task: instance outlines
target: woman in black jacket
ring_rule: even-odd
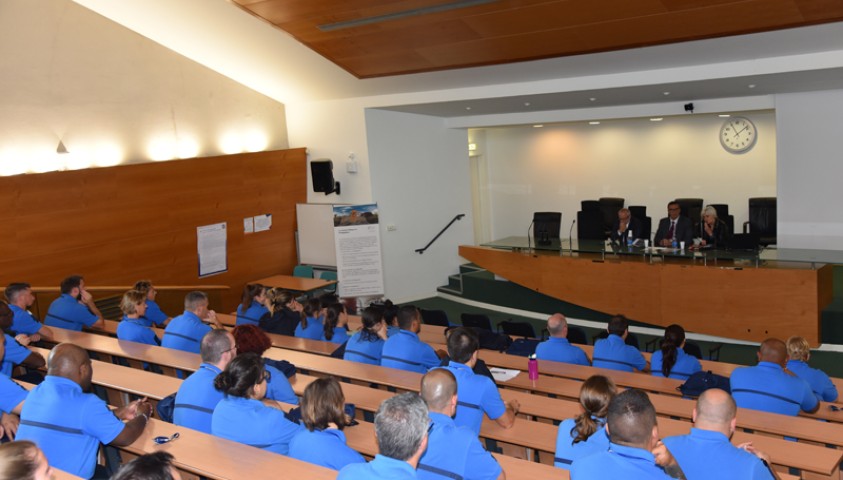
[[[290,336],[294,336],[295,330],[302,317],[303,307],[295,298],[291,292],[277,288],[273,288],[266,293],[269,310],[259,321],[259,327],[266,332]]]

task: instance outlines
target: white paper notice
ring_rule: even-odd
[[[272,214],[266,214],[264,215],[259,215],[254,217],[254,231],[257,232],[267,231],[270,230],[272,223]]]
[[[227,226],[225,222],[222,223],[197,227],[197,241],[199,272],[199,277],[203,277],[227,271]]]
[[[339,296],[344,297],[382,295],[384,291],[377,204],[342,206],[334,206],[334,230],[339,286]]]
[[[496,382],[505,382],[514,378],[520,373],[520,370],[505,369],[501,368],[493,367],[490,371]]]
[[[244,218],[244,233],[253,233],[254,231],[254,221],[253,217],[246,217],[248,218]]]

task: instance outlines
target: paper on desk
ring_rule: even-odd
[[[506,369],[494,367],[490,369],[490,371],[497,382],[505,382],[514,378],[520,373],[520,370],[510,369]]]

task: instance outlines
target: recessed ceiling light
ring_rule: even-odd
[[[596,101],[598,99],[595,97],[591,97],[588,99],[592,102]]]
[[[669,91],[665,91],[664,93],[663,91],[663,95],[667,96],[671,94],[670,93]]]
[[[591,121],[590,120],[589,125],[598,125],[602,122],[598,121]]]
[[[537,124],[533,125],[533,128],[543,128],[544,125],[542,124]]]
[[[663,117],[654,117],[649,119],[651,120],[649,121],[654,122],[659,122],[663,120]]]
[[[471,108],[472,107],[468,106],[464,108],[468,111],[472,110],[471,109]]]
[[[752,89],[756,87],[756,85],[754,84],[750,84],[749,83],[748,88]]]
[[[718,117],[723,118],[729,118],[730,116],[730,114],[718,114]]]
[[[529,106],[532,104],[529,102],[524,102],[524,106]]]

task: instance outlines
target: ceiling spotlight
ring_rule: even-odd
[[[529,102],[524,102],[524,106],[528,106],[527,107],[531,105],[531,103]]]
[[[470,108],[472,107],[468,106],[464,108],[466,109],[465,110],[469,111],[472,109]]]
[[[598,121],[591,121],[590,120],[589,125],[598,125],[602,122]]]
[[[663,95],[667,96],[671,94],[670,93],[669,91],[665,91],[664,93],[663,91]]]
[[[750,84],[749,83],[748,88],[753,89],[757,86],[754,84]]]
[[[62,140],[60,140],[57,146],[56,151],[57,154],[68,154],[69,152],[64,144]]]
[[[595,97],[591,97],[588,99],[592,102],[596,101],[598,99]]]
[[[659,122],[663,120],[663,117],[654,117],[649,119],[651,120],[649,121],[654,122]]]
[[[533,125],[533,128],[543,128],[544,125],[542,124],[537,124]]]
[[[718,117],[723,118],[729,118],[730,116],[730,114],[718,114]]]

